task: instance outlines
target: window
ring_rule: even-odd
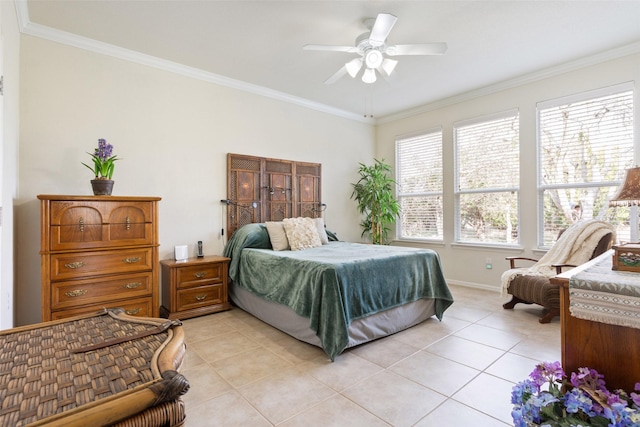
[[[443,192],[442,179],[443,175],[442,152],[442,131],[438,130],[417,136],[396,140],[396,167],[397,197],[401,207],[401,216],[398,224],[397,235],[399,239],[443,239],[443,205],[442,196]]]
[[[539,162],[538,182],[540,217],[539,245],[546,247],[551,246],[557,237],[559,230],[566,228],[577,221],[585,219],[600,219],[616,225],[618,241],[630,240],[629,209],[625,207],[609,208],[609,201],[624,178],[625,170],[633,165],[633,90],[631,84],[622,85],[560,99],[538,103],[538,140]]]
[[[463,243],[502,244],[514,244],[518,242],[519,150],[519,113],[513,110],[508,112],[462,122],[454,124],[454,133],[456,172],[455,176],[456,230],[456,241]]]

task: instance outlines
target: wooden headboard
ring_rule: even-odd
[[[247,224],[269,221],[280,221],[285,218],[298,217],[320,217],[322,212],[321,191],[321,164],[266,158],[229,153],[227,157],[227,223],[227,232],[229,237],[240,227]]]

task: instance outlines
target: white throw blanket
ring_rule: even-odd
[[[594,220],[586,220],[575,223],[571,226],[560,236],[556,242],[543,257],[532,266],[527,268],[517,268],[508,270],[503,273],[501,279],[503,297],[507,292],[508,287],[513,278],[519,275],[528,275],[552,277],[557,274],[555,268],[551,265],[558,264],[581,265],[589,260],[600,239],[608,233],[613,233],[613,237],[612,241],[615,241],[615,230],[611,224],[602,221]]]

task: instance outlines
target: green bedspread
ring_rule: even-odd
[[[288,306],[299,315],[309,319],[311,328],[320,338],[324,350],[332,360],[346,348],[348,341],[348,327],[352,321],[378,312],[423,298],[434,299],[436,316],[441,319],[444,312],[452,303],[453,299],[442,274],[439,256],[435,251],[426,249],[334,242],[315,248],[299,251],[271,251],[267,232],[262,224],[250,224],[236,231],[225,248],[225,255],[231,258],[229,274],[235,284],[265,299]]]

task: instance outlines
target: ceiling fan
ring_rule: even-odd
[[[325,84],[333,83],[348,73],[352,78],[356,77],[364,65],[364,71],[362,75],[362,81],[366,83],[373,83],[377,80],[376,70],[385,77],[391,75],[398,61],[388,57],[408,55],[443,55],[447,49],[447,43],[404,44],[396,45],[387,45],[387,38],[397,20],[396,16],[381,12],[375,19],[365,19],[364,24],[371,30],[357,37],[355,46],[344,46],[308,44],[303,47],[304,50],[341,52],[350,53],[356,53],[360,56],[349,61],[325,82]]]

